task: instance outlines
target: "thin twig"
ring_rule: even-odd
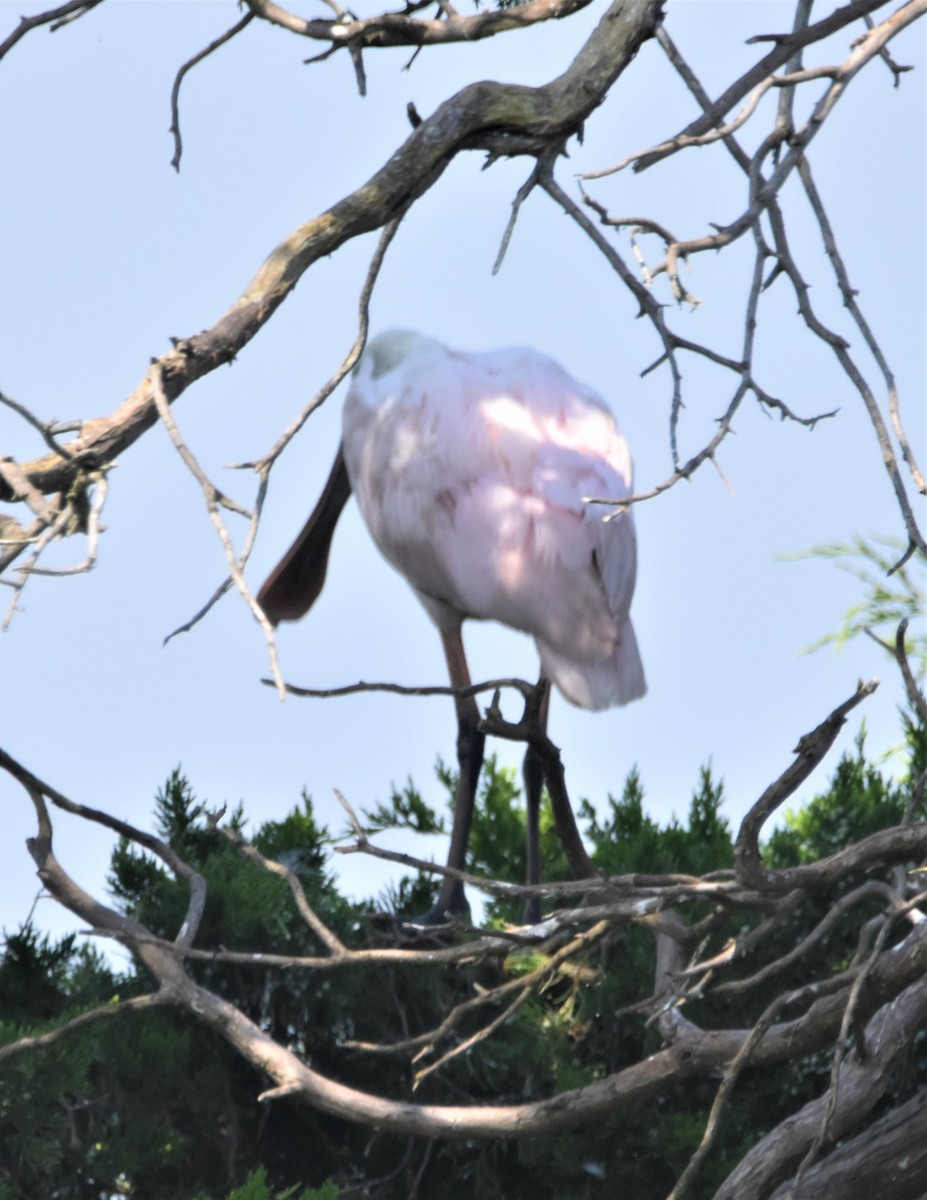
[[[284,879],[289,887],[297,908],[305,923],[316,935],[334,956],[342,956],[349,953],[348,949],[332,930],[322,921],[309,903],[297,874],[281,862],[267,858],[253,846],[248,844],[235,828],[217,826],[219,832],[231,842],[239,852],[266,871]]]
[[[74,457],[66,446],[58,442],[54,435],[53,431],[63,431],[60,422],[52,421],[47,423],[40,420],[27,408],[0,391],[0,402],[15,412],[37,430],[48,447],[55,453],[70,461]],[[81,424],[77,422],[77,427]]]
[[[191,69],[242,31],[254,18],[254,12],[248,12],[241,20],[201,51],[196,54],[179,68],[172,87],[170,103],[172,117],[169,132],[173,135],[175,149],[171,164],[179,174],[183,148],[180,128],[179,107],[179,92],[184,77]]]
[[[0,1064],[19,1054],[49,1047],[78,1031],[94,1024],[130,1013],[146,1011],[156,1007],[163,1007],[170,1002],[161,991],[123,1000],[116,1000],[86,1012],[43,1034],[23,1037],[0,1047]]]
[[[377,692],[413,696],[451,696],[457,698],[465,698],[489,691],[496,691],[502,688],[513,688],[525,696],[535,686],[522,679],[511,677],[483,681],[464,687],[455,687],[448,685],[403,685],[388,681],[380,682],[359,682],[327,689],[302,687],[292,684],[284,684],[287,694],[309,698],[327,698],[340,697],[365,692]],[[275,681],[265,678],[260,681],[267,686],[275,686]]]
[[[252,594],[246,582],[229,533],[219,514],[220,505],[247,516],[254,522],[253,514],[247,514],[236,504],[224,496],[208,478],[184,440],[175,422],[164,390],[161,363],[154,363],[149,372],[153,397],[158,412],[171,440],[185,464],[199,484],[204,496],[208,513],[222,545],[231,577],[255,619],[264,632],[268,655],[276,686],[282,698],[285,693],[285,686],[280,671],[273,628]]]
[[[142,846],[162,860],[175,877],[189,887],[190,897],[186,912],[174,943],[181,947],[193,945],[205,908],[206,884],[201,874],[184,861],[169,844],[161,839],[107,813],[71,800],[62,793],[36,776],[0,747],[0,768],[4,769],[27,790],[35,803],[46,797],[56,808],[100,825]],[[47,826],[45,834],[50,843],[51,835],[50,822],[46,814],[43,819]]]
[[[86,573],[95,567],[99,533],[104,529],[99,520],[107,497],[108,488],[105,470],[86,471],[80,484],[76,480],[68,496],[60,498],[61,508],[50,506],[42,509],[44,515],[20,538],[13,540],[4,565],[14,560],[27,544],[35,546],[29,558],[16,569],[19,578],[14,582],[3,580],[11,587],[13,594],[0,629],[8,629],[29,579],[36,575],[58,577]],[[77,532],[85,532],[87,537],[87,551],[83,562],[67,567],[55,568],[39,567],[38,563],[45,549],[54,541]],[[0,464],[0,477],[5,478],[10,486],[17,488],[26,486],[19,469],[10,472],[11,464]],[[87,501],[87,492],[93,496]],[[39,507],[35,501],[33,508]]]
[[[840,254],[832,227],[814,181],[810,164],[804,157],[799,164],[799,175],[819,226],[825,250],[833,267],[844,304],[854,320],[882,373],[887,389],[890,418],[906,464],[919,491],[927,495],[927,485],[912,450],[901,420],[896,381],[884,354],[861,310],[856,298],[858,293],[851,285],[846,267]]]
[[[31,17],[21,17],[19,25],[0,45],[0,59],[31,30],[50,23],[52,32],[78,18],[98,5],[102,0],[68,0],[68,2],[57,7]]]

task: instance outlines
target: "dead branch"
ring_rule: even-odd
[[[0,458],[0,477],[10,490],[14,501],[24,500],[29,508],[44,526],[50,525],[58,514],[57,508],[45,499],[44,495],[35,489],[21,467],[11,458]]]
[[[203,607],[189,620],[165,637],[165,644],[180,633],[189,632],[233,586],[243,579],[243,573],[256,540],[271,472],[277,460],[311,415],[326,401],[356,364],[366,342],[369,326],[369,304],[386,252],[401,222],[398,217],[385,226],[378,241],[358,302],[358,332],[342,363],[279,437],[272,448],[259,460],[253,463],[238,464],[238,469],[253,469],[258,477],[258,486],[242,553],[234,561],[235,570],[224,580]],[[283,699],[283,683],[277,662],[275,632],[261,614],[259,620],[267,640],[274,677],[273,684]],[[228,556],[232,538],[218,517],[218,513],[210,509],[210,514]],[[218,491],[201,472],[197,477],[209,505],[211,496]],[[251,603],[246,590],[243,594],[250,607]]]
[[[35,808],[39,833],[29,844],[41,878],[53,896],[97,933],[128,947],[156,979],[157,992],[84,1014],[53,1031],[13,1042],[0,1057],[40,1049],[110,1015],[167,1005],[222,1035],[267,1083],[260,1101],[289,1096],[325,1112],[387,1130],[432,1138],[519,1137],[552,1131],[650,1099],[670,1086],[722,1076],[702,1143],[672,1193],[679,1200],[703,1163],[743,1068],[771,1066],[834,1047],[830,1088],[751,1150],[717,1196],[808,1194],[866,1160],[881,1132],[894,1151],[924,1123],[906,1108],[832,1150],[868,1118],[896,1062],[927,1017],[927,926],[904,868],[927,855],[927,826],[912,824],[927,774],[916,784],[903,825],[876,833],[815,862],[777,871],[763,867],[758,844],[762,826],[826,756],[848,714],[877,684],[864,684],[798,744],[795,761],[762,794],[740,826],[735,874],[597,877],[572,820],[558,750],[538,730],[535,687],[510,678],[457,689],[361,683],[327,691],[286,687],[293,695],[332,696],[367,690],[461,696],[513,686],[526,700],[521,721],[505,722],[494,698],[481,725],[484,732],[533,744],[542,755],[576,881],[528,888],[454,871],[374,846],[348,804],[356,841],[341,853],[366,853],[426,872],[449,873],[495,896],[539,895],[569,903],[534,927],[500,932],[453,927],[468,940],[453,946],[353,948],[344,944],[310,906],[297,876],[224,830],[244,856],[286,879],[298,911],[328,952],[311,957],[194,948],[206,898],[203,878],[160,839],[64,797],[0,750],[0,765],[22,784]],[[754,334],[763,294],[781,274],[790,281],[809,332],[829,346],[866,407],[909,533],[908,555],[924,547],[888,429],[917,488],[925,484],[902,425],[894,376],[859,306],[805,153],[856,72],[878,56],[899,76],[886,45],[927,9],[927,0],[912,0],[876,26],[867,17],[882,3],[858,0],[811,25],[809,0],[800,0],[791,33],[762,35],[774,48],[713,102],[662,28],[657,40],[702,107],[702,115],[674,137],[618,163],[640,170],[684,149],[721,141],[746,175],[749,188],[741,215],[713,233],[680,240],[654,217],[614,217],[592,196],[578,204],[554,179],[554,161],[660,19],[659,2],[614,4],[566,73],[540,89],[482,83],[463,89],[424,121],[413,110],[411,137],[367,184],[297,230],[270,255],[242,296],[208,331],[176,342],[113,415],[84,423],[67,445],[56,440],[72,427],[48,424],[0,396],[41,434],[51,453],[30,463],[0,462],[0,497],[24,502],[36,519],[27,528],[13,523],[9,561],[30,547],[12,607],[47,544],[73,531],[88,536],[88,567],[94,560],[108,464],[160,418],[200,488],[227,556],[230,575],[194,622],[235,582],[261,622],[243,577],[259,521],[271,467],[296,433],[355,364],[366,339],[368,302],[387,247],[403,214],[464,149],[533,156],[536,165],[516,196],[497,262],[501,261],[522,203],[535,187],[541,187],[593,241],[636,300],[656,334],[671,375],[670,434],[674,472],[664,483],[616,504],[616,512],[672,486],[714,457],[745,396],[811,428],[830,413],[800,418],[754,378]],[[490,1036],[547,981],[597,939],[634,921],[651,928],[658,945],[654,994],[624,1011],[646,1014],[665,1044],[645,1059],[582,1088],[527,1104],[481,1106],[419,1105],[351,1089],[315,1071],[236,1008],[189,977],[188,961],[319,971],[366,965],[413,966],[497,961],[519,947],[541,947],[542,965],[457,1005],[433,1028],[381,1046],[351,1041],[350,1048],[438,1057],[419,1071],[415,1083]],[[263,458],[245,465],[258,473],[257,501],[249,512],[231,501],[208,479],[180,432],[170,405],[194,382],[247,345],[316,260],[376,227],[384,229],[361,295],[357,338],[340,366]],[[171,97],[176,167],[181,156],[177,95],[184,73],[258,17],[329,45],[322,57],[347,48],[363,91],[363,50],[392,45],[429,45],[479,37],[571,14],[588,0],[531,0],[522,6],[461,17],[445,2],[433,22],[415,17],[423,4],[359,21],[330,0],[334,21],[305,21],[268,0],[246,0],[250,10],[242,21],[179,70]],[[117,832],[158,856],[190,892],[186,917],[172,942],[86,894],[56,860],[46,802]],[[727,247],[748,232],[755,241],[739,358],[683,338],[671,330],[652,288],[663,274],[676,302],[697,303],[680,279],[680,263],[705,250]],[[842,337],[820,321],[788,242],[778,195],[796,171],[832,265],[840,294],[882,377],[890,423]],[[752,1028],[701,1028],[681,1015],[681,1005],[754,989],[784,969],[806,964],[836,924],[873,897],[883,902],[882,915],[862,925],[850,966],[778,995]],[[737,378],[713,439],[682,465],[677,452],[677,428],[683,405],[681,353],[698,354]],[[771,933],[854,874],[896,866],[895,887],[872,878],[839,898],[793,948],[738,980],[726,974],[734,963],[768,945]],[[801,50],[863,16],[869,27],[842,64],[804,69]],[[778,94],[777,120],[754,155],[747,154],[736,139],[768,93]],[[99,0],[88,0],[32,18],[0,46],[0,56],[35,25],[76,18]],[[597,213],[601,227],[630,228],[640,279],[585,210]],[[903,624],[892,650],[920,716],[927,710],[905,653]],[[826,83],[805,125],[794,127],[797,89],[819,81]],[[718,932],[737,913],[762,914],[758,923],[718,948]],[[237,554],[220,514],[224,508],[249,520],[244,549]],[[649,265],[636,239],[642,233],[662,238],[664,259]],[[475,1012],[480,1027],[447,1050],[447,1039]],[[687,905],[708,900],[713,911],[686,922]],[[915,1175],[904,1167],[898,1186],[909,1187]],[[889,944],[902,917],[912,926]]]
[[[218,1032],[279,1089],[301,1096],[306,1102],[331,1114],[401,1132],[448,1138],[525,1136],[572,1126],[575,1122],[649,1098],[672,1078],[680,1082],[710,1073],[736,1054],[749,1034],[742,1031],[699,1032],[612,1076],[549,1100],[527,1104],[473,1107],[417,1105],[380,1099],[321,1076],[268,1036],[235,1007],[183,975],[175,957],[144,941],[136,949],[156,978],[180,1009]],[[807,1052],[827,1041],[839,1026],[842,1010],[840,997],[817,1001],[803,1017],[771,1027],[754,1052],[754,1062],[760,1065]],[[907,953],[883,953],[872,971],[861,1012],[867,1018],[887,996],[896,995],[916,977],[920,989],[927,956],[927,940],[916,931],[909,935]],[[33,849],[45,884],[65,905],[84,919],[98,918],[101,925],[131,939],[138,925],[91,900],[66,876],[51,853],[50,836]]]
[[[480,992],[470,999],[455,1006],[435,1029],[388,1044],[353,1041],[344,1043],[346,1048],[384,1054],[414,1054],[413,1061],[417,1063],[430,1053],[460,1025],[464,1018],[489,1006],[497,1005],[513,993],[516,999],[504,1010],[504,1019],[511,1015],[544,983],[555,975],[564,964],[603,937],[608,930],[607,922],[600,921],[577,936],[533,970],[508,980],[504,983]],[[415,1086],[459,1054],[489,1036],[502,1023],[497,1016],[469,1039],[465,1039],[429,1066],[417,1072]]]
[[[593,180],[632,164],[637,171],[685,148],[722,140],[750,180],[749,203],[739,217],[714,233],[679,241],[652,218],[614,218],[598,202],[586,198],[605,224],[619,227],[629,225],[664,236],[667,252],[662,264],[647,266],[633,242],[648,289],[661,273],[666,273],[676,301],[693,300],[678,276],[678,261],[709,249],[717,250],[733,243],[752,227],[760,252],[769,255],[760,231],[759,218],[767,211],[776,236],[777,265],[764,288],[782,271],[788,275],[798,296],[800,311],[812,333],[829,345],[867,408],[909,537],[908,556],[916,549],[924,550],[925,542],[910,505],[878,403],[851,356],[846,341],[825,328],[811,308],[808,292],[788,250],[783,219],[775,200],[792,171],[798,170],[821,230],[823,245],[833,264],[843,299],[879,366],[887,385],[889,415],[905,461],[917,487],[923,491],[924,482],[902,425],[894,380],[889,366],[854,297],[825,212],[813,184],[805,152],[853,77],[902,29],[927,12],[927,0],[921,0],[903,7],[854,43],[849,57],[839,66],[801,70],[801,51],[837,18],[863,14],[852,4],[813,26],[808,24],[808,14],[800,4],[792,34],[774,37],[780,57],[773,66],[769,55],[762,61],[771,68],[755,80],[753,68],[714,105],[663,28],[658,31],[658,41],[705,111],[705,117],[656,147],[626,157],[614,167],[582,176]],[[662,484],[627,499],[616,511],[665,491],[713,456],[711,446],[692,458],[680,471],[674,434],[681,404],[678,369],[669,353],[667,333],[658,327],[665,351],[655,366],[668,360],[673,372],[674,390],[671,414],[671,441],[675,473]],[[775,86],[782,92],[775,127],[751,158],[741,149],[734,135],[753,115],[763,94]],[[797,130],[791,120],[795,87],[819,78],[830,82],[804,125]],[[734,94],[749,79],[753,80],[750,98],[736,119],[725,124],[719,119],[740,96]],[[791,410],[750,379],[749,387],[762,403],[792,417]],[[748,304],[744,325],[748,331],[756,317],[756,302]],[[764,163],[771,157],[774,168],[768,178],[763,175]],[[785,64],[786,73],[777,77],[773,71]],[[821,417],[803,419],[812,428]],[[789,148],[780,161],[777,155],[784,145]]]
[[[869,957],[862,965],[854,981],[848,997],[835,1047],[831,1073],[830,1089],[823,1118],[796,1172],[794,1186],[799,1190],[807,1170],[817,1159],[822,1148],[834,1140],[835,1124],[841,1100],[840,1090],[845,1068],[852,1055],[861,1061],[880,1056],[880,1047],[868,1044],[866,1031],[862,1029],[857,1012],[860,1000],[869,975],[882,952],[894,923],[903,912],[913,910],[924,898],[923,894],[881,919],[880,927]],[[878,1099],[878,1092],[870,1101],[869,1107]],[[850,1038],[853,1034],[853,1050],[850,1052]],[[927,1007],[927,994],[923,1001]]]
[[[899,624],[893,646],[884,642],[866,629],[865,631],[890,653],[897,663],[903,679],[907,696],[912,707],[918,714],[921,720],[927,723],[927,699],[910,665],[905,645],[905,638],[909,622],[906,617]]]
[[[144,1012],[157,1007],[164,1007],[169,1002],[162,993],[152,993],[141,996],[112,1002],[81,1014],[44,1034],[23,1037],[0,1047],[0,1064],[20,1054],[43,1049],[56,1044],[77,1031],[114,1017],[122,1017],[129,1013]]]
[[[284,685],[288,694],[305,698],[328,698],[341,697],[366,692],[382,692],[390,694],[417,696],[442,696],[463,697],[472,696],[488,691],[495,692],[503,688],[513,688],[525,696],[535,686],[514,676],[483,681],[466,687],[455,687],[448,685],[403,685],[388,681],[376,682],[359,681],[353,684],[324,689],[307,687],[291,684]],[[273,686],[273,681],[265,678],[260,681],[266,686]]]
[[[300,227],[272,252],[242,295],[211,328],[189,338],[178,338],[173,348],[155,361],[167,403],[172,404],[193,382],[231,360],[257,334],[311,266],[357,236],[383,226],[435,183],[454,156],[464,150],[496,150],[505,153],[535,153],[571,135],[599,103],[647,37],[651,36],[660,11],[659,0],[615,1],[565,73],[550,83],[538,88],[484,82],[468,85],[415,128],[405,143],[367,183]],[[79,436],[67,445],[72,455],[82,454],[100,464],[112,462],[156,422],[157,414],[151,370],[139,386],[110,416],[84,421]],[[73,475],[72,464],[55,453],[22,465],[33,487],[44,493],[66,490]],[[0,488],[0,499],[11,499],[8,490]],[[498,14],[508,20],[517,9]]]
[[[280,670],[273,628],[248,587],[243,575],[242,564],[237,555],[229,532],[221,518],[219,510],[223,507],[244,517],[249,521],[251,534],[246,549],[249,554],[255,536],[258,513],[249,513],[227,497],[211,482],[184,441],[171,412],[164,386],[162,363],[152,364],[150,375],[151,394],[157,411],[175,448],[202,490],[208,514],[222,545],[231,578],[263,632],[275,685],[281,698],[286,694]]]
[[[27,408],[0,391],[0,403],[14,411],[37,431],[51,450],[65,458],[71,457],[67,447],[58,442],[55,435],[63,431],[61,426],[57,421],[45,422],[41,421]],[[66,423],[65,428],[70,429],[76,428],[72,423]]]
[[[863,314],[857,301],[857,291],[851,286],[846,266],[839,251],[834,233],[812,175],[810,163],[803,157],[799,163],[799,175],[820,228],[823,244],[833,267],[844,305],[850,313],[881,372],[886,386],[892,425],[905,462],[918,490],[927,495],[927,485],[912,450],[901,420],[897,389],[894,375],[877,340]]]
[[[927,981],[921,979],[910,984],[892,1003],[880,1008],[865,1025],[865,1039],[872,1052],[864,1057],[857,1053],[848,1055],[840,1068],[837,1088],[807,1105],[786,1123],[777,1127],[750,1151],[716,1194],[715,1200],[729,1200],[746,1195],[765,1197],[792,1175],[802,1157],[813,1144],[829,1107],[832,1113],[827,1144],[831,1145],[858,1125],[872,1109],[883,1093],[894,1064],[907,1047],[927,1014]],[[812,1196],[811,1190],[801,1190],[798,1195]]]
[[[286,881],[298,910],[308,928],[318,937],[334,956],[338,957],[347,954],[347,948],[336,935],[318,916],[309,903],[296,873],[281,863],[267,858],[254,847],[248,844],[235,829],[216,825],[220,833],[230,841],[241,854],[254,862],[264,870],[277,875]]]
[[[439,18],[428,20],[411,16],[409,6],[401,13],[386,13],[360,20],[336,8],[335,20],[304,19],[270,0],[245,0],[252,13],[297,35],[332,43],[330,52],[343,48],[359,51],[363,48],[376,48],[446,44],[484,39],[509,30],[524,28],[535,23],[564,18],[585,7],[591,0],[532,0],[512,8],[489,10],[462,17],[452,10],[444,10]]]
[[[470,1005],[481,1010],[539,986],[613,926],[614,919],[639,920],[649,912],[655,934],[678,947],[668,960],[663,954],[662,981],[649,1006],[669,1043],[642,1061],[583,1087],[534,1103],[491,1106],[422,1105],[384,1099],[334,1082],[306,1065],[232,1005],[192,980],[183,968],[186,961],[243,962],[259,966],[334,968],[365,963],[459,962],[508,954],[519,935],[491,935],[466,945],[448,948],[355,950],[332,943],[324,957],[302,958],[192,949],[198,917],[192,906],[175,943],[156,938],[140,923],[96,902],[65,872],[54,853],[46,797],[65,811],[101,823],[158,855],[195,893],[200,877],[157,838],[64,797],[2,753],[0,763],[24,786],[36,809],[39,835],[29,843],[43,882],[53,897],[93,928],[117,939],[139,957],[159,985],[150,1002],[169,1005],[222,1035],[269,1083],[264,1096],[293,1095],[326,1112],[394,1131],[441,1138],[529,1136],[559,1129],[648,1099],[667,1087],[726,1071],[718,1115],[744,1064],[760,1067],[801,1058],[831,1043],[850,1027],[864,1031],[865,1061],[849,1056],[839,1063],[840,1091],[831,1116],[830,1135],[837,1138],[860,1107],[845,1101],[847,1078],[854,1096],[883,1087],[891,1062],[927,1003],[927,921],[916,922],[902,941],[889,946],[887,922],[864,961],[825,980],[817,980],[779,997],[753,1029],[702,1029],[679,1015],[671,967],[694,934],[670,909],[686,897],[713,896],[733,904],[752,896],[732,880],[642,876],[552,886],[603,892],[606,903],[564,910],[527,933],[535,938],[568,939],[527,975],[507,981]],[[862,864],[882,864],[927,851],[927,828],[901,827],[868,838],[821,863],[795,869],[804,887],[812,870],[817,884],[835,881]],[[436,1046],[470,1009],[461,1008],[436,1030],[406,1035],[406,1049]],[[803,742],[821,749],[823,734],[850,709],[848,701]],[[751,899],[761,910],[769,903],[767,877]],[[806,1135],[791,1147],[789,1164],[805,1153],[811,1143]],[[919,896],[893,909],[894,920],[924,898]],[[494,1016],[474,1036],[487,1038],[499,1022]],[[11,1053],[33,1047],[15,1043]]]
[[[779,268],[788,276],[796,295],[800,314],[811,331],[832,350],[845,374],[861,397],[878,440],[884,466],[890,480],[909,538],[908,549],[893,569],[897,569],[917,550],[927,555],[927,542],[920,530],[905,488],[887,429],[876,399],[868,383],[852,357],[846,340],[826,327],[816,314],[811,304],[809,290],[791,254],[784,221],[779,210],[770,207],[769,216],[774,235]]]
[[[842,1141],[838,1148],[807,1172],[799,1189],[790,1181],[777,1188],[769,1200],[808,1200],[826,1194],[829,1200],[855,1200],[862,1195],[884,1195],[896,1200],[922,1200],[924,1179],[927,1175],[927,1093],[921,1091],[904,1105],[892,1110],[856,1137]]]
[[[660,145],[638,153],[632,158],[634,171],[642,171],[677,151],[681,140],[699,136],[713,130],[730,110],[790,59],[796,51],[823,39],[855,22],[882,6],[882,0],[856,0],[830,13],[822,20],[790,34],[776,35],[762,35],[749,39],[749,44],[773,39],[776,44],[768,54],[727,88],[718,99],[706,107],[703,113],[678,134]],[[870,59],[904,25],[920,16],[923,11],[923,0],[918,0],[914,5],[906,5],[893,16],[890,30],[878,34],[871,47]],[[901,25],[894,23],[901,13]]]
[[[849,910],[866,900],[878,898],[895,904],[897,896],[888,885],[876,880],[870,880],[841,897],[815,926],[792,950],[766,965],[751,976],[717,984],[713,990],[716,995],[743,993],[766,981],[800,960],[821,943]],[[796,890],[777,911],[776,918],[765,922],[736,942],[730,951],[730,958],[741,957],[762,940],[768,932],[805,900],[805,893]],[[699,964],[697,970],[705,969],[709,964]],[[690,973],[697,968],[690,968]]]
[[[175,149],[171,164],[179,174],[183,148],[180,128],[179,97],[180,88],[185,75],[196,65],[235,37],[253,20],[255,13],[250,11],[237,23],[186,62],[179,68],[172,87],[170,103],[172,117],[169,131],[173,136]]]
[[[12,590],[12,597],[0,629],[6,632],[19,606],[20,597],[30,578],[37,575],[58,577],[85,573],[94,568],[96,562],[99,536],[103,529],[100,518],[108,493],[106,474],[102,471],[88,471],[66,496],[59,497],[58,505],[44,504],[19,467],[10,461],[0,462],[0,478],[19,490],[25,489],[25,499],[36,512],[41,506],[41,515],[28,530],[19,529],[19,535],[4,540],[10,548],[2,560],[4,567],[14,560],[26,545],[34,547],[28,559],[16,569],[18,577],[15,581],[3,580]],[[87,534],[87,554],[81,563],[61,568],[40,567],[38,563],[45,550],[54,542],[79,531]]]
[[[759,847],[759,832],[769,818],[794,792],[826,755],[843,725],[849,712],[878,687],[878,680],[866,684],[860,683],[855,694],[836,708],[816,729],[801,738],[795,751],[796,759],[763,794],[743,819],[735,846],[735,860],[738,877],[748,886],[758,890],[773,887],[788,890],[801,884],[792,881],[786,888],[785,880],[795,881],[804,869],[774,872],[762,868]]]
[[[128,944],[149,945],[171,952],[179,959],[215,964],[225,964],[266,969],[270,967],[285,970],[336,971],[347,967],[366,966],[404,966],[415,967],[467,963],[508,953],[520,940],[517,932],[505,935],[483,932],[479,939],[441,948],[434,948],[423,944],[420,938],[409,947],[345,948],[344,953],[324,955],[289,955],[264,952],[239,951],[179,946],[174,942],[147,933],[117,934],[103,927],[94,927],[85,931],[89,936],[119,940]]]
[[[0,59],[30,31],[44,25],[49,25],[52,32],[78,18],[98,5],[102,0],[67,0],[66,3],[31,17],[21,17],[19,25],[0,45]]]
[[[175,877],[189,887],[190,899],[186,913],[175,940],[179,947],[193,945],[205,907],[206,887],[204,878],[176,854],[172,847],[154,835],[138,829],[128,823],[99,810],[71,800],[52,786],[43,782],[0,747],[0,768],[6,771],[25,788],[40,814],[44,813],[44,798],[63,811],[100,825],[142,846],[162,860]],[[51,854],[51,826],[46,813],[42,818],[41,836],[47,840],[47,850]],[[45,854],[44,840],[40,848],[30,848],[33,856]],[[109,921],[93,922],[107,928],[112,927]],[[88,911],[95,911],[96,903],[92,902]]]

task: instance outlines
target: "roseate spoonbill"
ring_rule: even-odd
[[[323,494],[295,542],[261,588],[258,600],[272,624],[301,618],[316,600],[324,583],[329,547],[337,519],[353,489],[369,531],[384,557],[406,578],[440,632],[452,686],[465,689],[471,683],[460,632],[466,618],[494,620],[534,636],[541,662],[542,714],[545,721],[550,680],[575,705],[596,711],[635,700],[646,691],[643,670],[629,614],[636,571],[636,538],[630,511],[608,521],[584,496],[622,498],[631,494],[632,464],[629,450],[605,402],[549,358],[530,349],[514,348],[474,354],[454,351],[435,339],[398,329],[371,340],[357,365],[343,411],[343,438]],[[463,870],[484,743],[476,699],[457,696],[459,778],[448,865]],[[530,749],[525,761],[529,883],[538,881],[538,830],[542,772]],[[468,909],[461,883],[445,875],[431,922]],[[539,905],[528,905],[528,919],[539,919]]]

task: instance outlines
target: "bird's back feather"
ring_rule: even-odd
[[[602,509],[585,503],[586,496],[627,497],[632,491],[632,463],[611,411],[594,392],[571,378],[555,361],[527,348],[466,355],[407,331],[393,331],[371,341],[357,368],[344,409],[344,452],[348,473],[366,522],[381,552],[409,581],[440,628],[449,629],[467,617],[499,621],[535,636],[545,672],[572,703],[595,709],[626,703],[645,692],[643,672],[629,613],[636,572],[636,543],[631,513],[604,522]]]

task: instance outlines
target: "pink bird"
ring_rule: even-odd
[[[533,635],[540,658],[542,688],[552,682],[569,702],[592,711],[625,704],[645,694],[643,669],[629,613],[636,574],[636,540],[630,511],[605,522],[601,509],[585,502],[587,496],[627,497],[632,491],[632,463],[628,448],[606,403],[551,359],[530,349],[512,348],[483,353],[461,353],[418,333],[394,329],[371,340],[357,365],[344,408],[342,442],[323,494],[296,541],[264,584],[257,598],[271,623],[302,618],[322,590],[334,526],[353,489],[371,536],[386,559],[406,578],[440,632],[452,686],[465,689],[471,682],[460,632],[464,619],[493,620]],[[457,696],[459,772],[448,867],[463,870],[484,743],[475,698]],[[525,764],[528,835],[528,883],[538,882],[541,775],[529,749]],[[431,921],[468,910],[461,882],[445,875]],[[526,909],[527,920],[539,919],[536,902]],[[541,708],[546,721],[547,692]]]

